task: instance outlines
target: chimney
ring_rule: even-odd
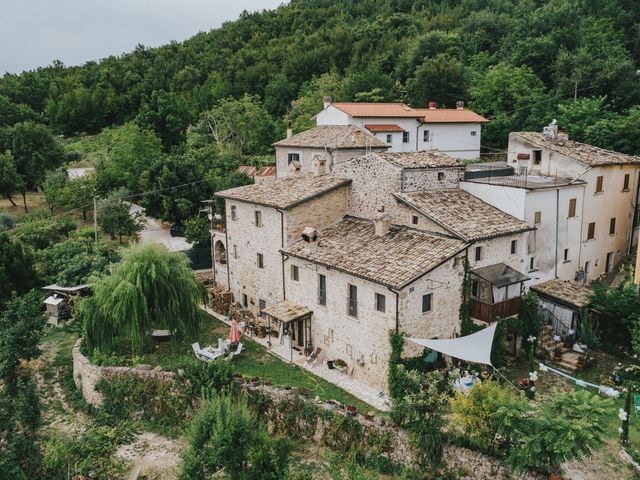
[[[456,104],[456,109],[459,110],[463,110],[464,108],[464,101],[457,101]]]
[[[557,135],[557,139],[559,143],[563,143],[569,140],[569,138],[568,134],[565,130],[561,129],[559,129]]]
[[[286,133],[286,138],[289,139],[291,138],[293,134],[292,131],[291,123],[288,123]]]
[[[319,156],[315,156],[312,161],[312,165],[313,175],[316,176],[320,176],[325,174],[326,172],[326,160],[323,158]]]
[[[289,165],[288,169],[291,176],[294,176],[300,174],[301,170],[301,166],[299,161],[292,161]]]
[[[319,236],[319,232],[314,228],[310,226],[306,226],[302,232],[302,239],[306,242],[312,244],[317,243]]]
[[[553,119],[549,125],[544,127],[542,132],[551,138],[555,140],[558,136],[558,129],[557,120]]]
[[[428,106],[429,110],[433,110],[437,109],[437,102],[433,101],[430,101],[428,104]]]
[[[374,229],[375,235],[380,237],[385,236],[389,232],[390,226],[390,216],[384,212],[384,206],[380,206],[373,220],[374,225]]]
[[[325,109],[332,104],[332,101],[331,96],[324,96],[323,99],[323,104]]]

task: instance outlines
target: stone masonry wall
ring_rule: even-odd
[[[402,192],[412,192],[430,190],[453,189],[458,188],[459,179],[464,169],[456,167],[454,168],[445,168],[439,169],[435,168],[425,169],[407,169],[402,172]],[[438,179],[439,175],[443,176],[442,180]]]
[[[72,348],[73,374],[74,382],[86,402],[94,407],[98,407],[102,404],[103,400],[102,394],[96,390],[96,385],[103,376],[116,373],[131,373],[143,377],[159,377],[164,379],[168,382],[173,382],[175,378],[175,373],[171,372],[154,370],[149,368],[140,367],[136,368],[107,366],[98,366],[93,364],[82,354],[80,350],[82,339],[79,339]]]

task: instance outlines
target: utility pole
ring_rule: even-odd
[[[98,243],[98,239],[97,218],[97,198],[95,195],[93,198],[93,203],[94,223],[94,235],[95,241],[96,247]]]

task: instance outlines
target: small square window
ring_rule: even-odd
[[[297,153],[289,153],[287,157],[288,161],[289,164],[295,161],[298,161],[299,163],[299,154]]]
[[[237,210],[236,206],[231,206],[230,212],[231,218],[233,221],[237,220]]]
[[[477,136],[477,131],[473,130],[475,131],[472,131],[470,132],[471,136],[475,136],[473,137]]]
[[[429,130],[424,130],[423,133],[423,141],[425,142],[429,142],[430,140],[430,134]]]
[[[386,134],[386,143],[391,144],[392,142],[392,134]]]
[[[292,265],[291,268],[291,279],[294,281],[298,281],[299,279],[299,267],[296,265]]]
[[[432,294],[430,293],[428,294],[424,294],[422,297],[422,313],[426,313],[431,311],[432,309]]]
[[[595,193],[602,193],[603,191],[603,176],[597,176],[596,181],[596,186]]]
[[[261,211],[257,211],[257,210],[254,212],[255,216],[255,226],[257,227],[261,227],[263,226],[262,221]]]
[[[511,243],[510,253],[513,254],[515,254],[517,250],[517,240],[512,240]]]
[[[445,177],[445,173],[443,172],[438,172],[437,177],[439,182],[440,181],[444,181]]]
[[[477,246],[475,249],[475,261],[480,261],[482,258],[482,246]]]
[[[596,223],[594,222],[592,222],[588,224],[587,240],[590,240],[595,238],[595,229]]]
[[[385,313],[386,309],[386,299],[385,295],[380,294],[376,293],[375,296],[375,305],[376,311]]]
[[[404,131],[403,134],[403,143],[409,143],[410,139],[410,132],[406,131]]]
[[[413,216],[412,217],[412,224],[414,225],[418,225],[419,221],[419,217],[415,215]]]
[[[534,224],[539,225],[537,224],[541,224],[541,213],[542,212],[538,211],[534,213]]]
[[[264,258],[262,253],[257,253],[257,267],[262,269],[263,267],[264,269]]]

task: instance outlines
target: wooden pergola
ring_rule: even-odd
[[[303,335],[304,345],[302,345],[305,354],[310,353],[312,347],[311,338],[311,319],[312,311],[289,300],[285,300],[264,308],[261,313],[268,319],[269,344],[271,344],[271,325],[272,321],[283,324],[283,333],[287,333],[289,337],[290,361],[293,361],[293,348],[292,339],[294,332],[294,322],[303,325]]]

